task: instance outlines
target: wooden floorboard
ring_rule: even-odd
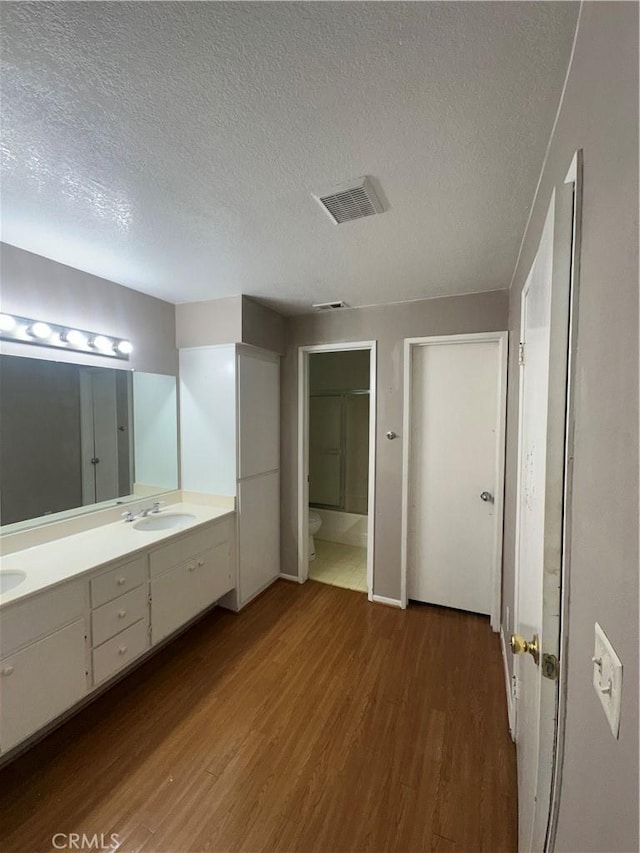
[[[280,580],[239,615],[217,609],[50,736],[0,771],[0,848],[4,853],[53,850],[53,834],[68,833],[118,835],[121,850],[130,853],[185,853],[189,851],[291,853],[426,851],[516,851],[515,751],[508,734],[503,671],[498,640],[484,617],[419,604],[402,611],[369,602],[363,594],[310,581],[301,586]]]

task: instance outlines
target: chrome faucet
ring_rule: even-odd
[[[129,510],[129,511],[124,512],[120,515],[124,518],[126,523],[131,523],[135,520],[135,516],[133,512]]]

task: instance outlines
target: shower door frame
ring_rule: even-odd
[[[373,601],[373,581],[375,514],[376,438],[377,341],[362,341],[302,346],[298,348],[298,522],[298,581],[303,584],[308,578],[309,563],[308,532],[309,485],[309,401],[310,397],[309,374],[309,357],[313,353],[366,350],[370,353],[369,378],[369,446],[367,527],[367,593],[369,601]]]

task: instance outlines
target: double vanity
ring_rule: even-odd
[[[278,578],[280,571],[279,355],[259,348],[236,343],[180,349],[180,377],[96,365],[37,358],[30,350],[22,355],[0,354],[2,455],[0,605],[0,763],[7,760],[107,686],[217,602],[235,611],[243,608]]]
[[[0,605],[0,760],[105,686],[237,587],[236,514],[231,507],[179,502],[159,512],[153,512],[129,522],[119,520],[10,553],[2,558]]]

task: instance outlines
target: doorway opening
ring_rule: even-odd
[[[373,581],[373,529],[375,485],[375,341],[303,347],[299,350],[299,448],[298,555],[300,582],[311,579],[336,586],[366,592],[371,601]]]

